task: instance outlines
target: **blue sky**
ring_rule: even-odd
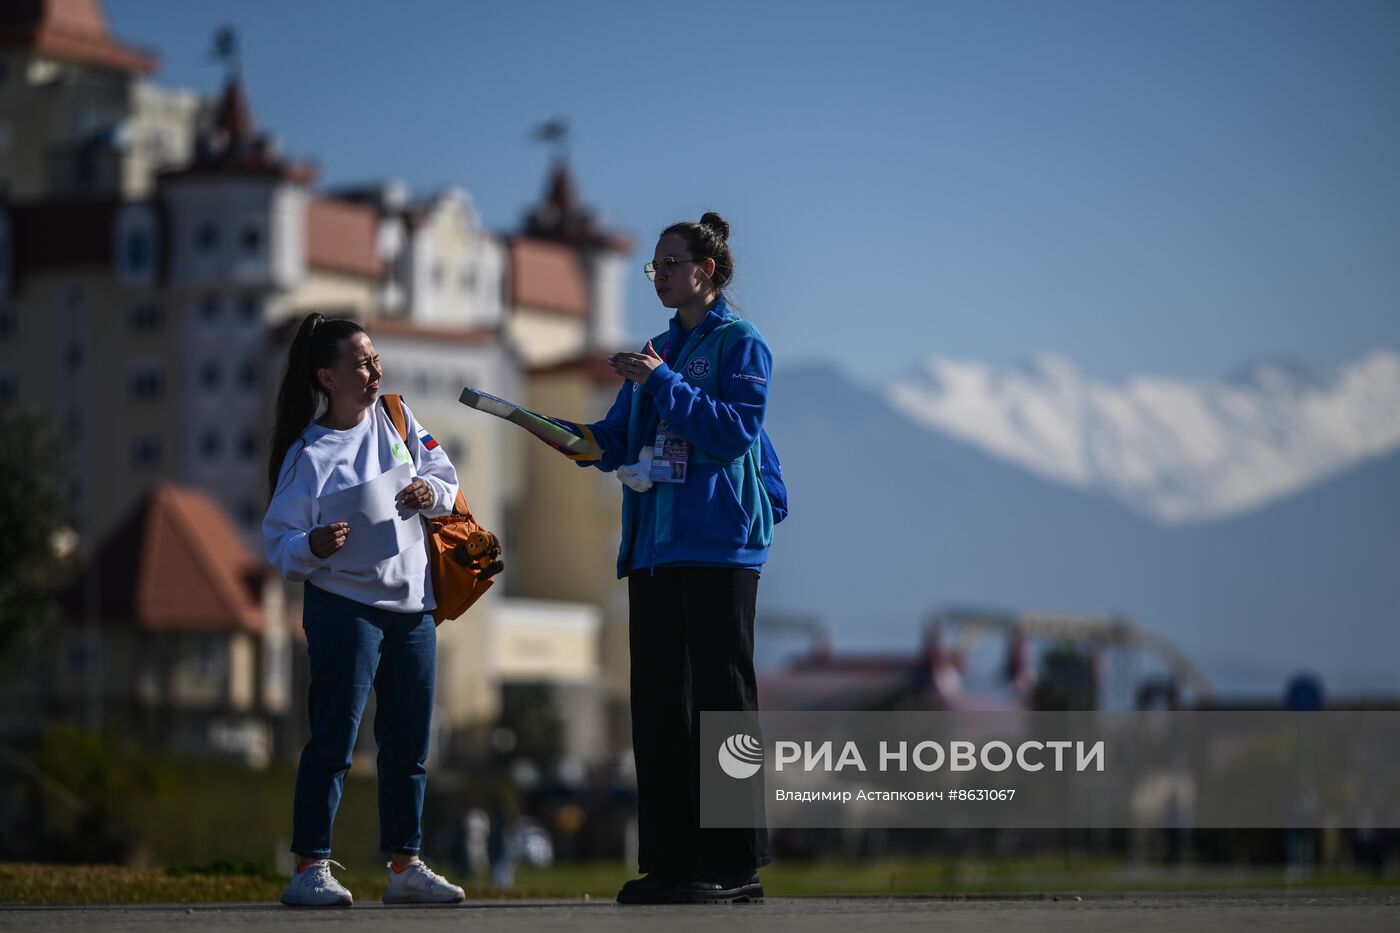
[[[1051,350],[1110,380],[1141,372],[1197,377],[1222,376],[1257,358],[1290,357],[1329,367],[1400,340],[1400,4],[1354,0],[833,3],[454,2],[104,0],[117,35],[162,54],[160,82],[216,91],[222,72],[207,56],[215,27],[230,22],[241,35],[245,76],[258,116],[290,153],[319,161],[324,185],[400,176],[421,192],[449,183],[468,188],[490,226],[511,231],[541,191],[549,153],[529,136],[540,121],[562,114],[573,124],[572,160],[585,197],[640,243],[628,301],[637,336],[661,330],[665,319],[640,271],[662,226],[717,208],[732,222],[738,303],[768,336],[778,363],[827,359],[866,379],[886,379],[930,352],[1006,365]]]

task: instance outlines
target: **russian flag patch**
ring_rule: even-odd
[[[438,443],[430,434],[425,431],[420,431],[420,441],[425,450],[432,450],[438,447]]]

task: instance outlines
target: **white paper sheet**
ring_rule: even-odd
[[[419,512],[398,508],[396,495],[414,479],[412,463],[405,463],[362,484],[319,497],[320,524],[348,522],[349,530],[345,545],[325,562],[333,570],[359,569],[392,558],[412,546],[421,544],[424,535]]]

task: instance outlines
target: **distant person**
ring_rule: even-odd
[[[488,883],[490,876],[490,864],[488,849],[491,826],[489,814],[479,806],[472,806],[465,815],[466,851],[470,878],[480,883]]]
[[[734,272],[727,221],[712,211],[696,222],[680,222],[663,230],[645,270],[663,307],[676,310],[668,330],[649,341],[642,352],[623,352],[609,358],[613,370],[626,379],[604,421],[573,427],[603,448],[602,458],[586,464],[618,473],[624,482],[618,575],[628,579],[630,612],[631,708],[639,801],[639,867],[645,876],[625,883],[616,899],[623,904],[693,903],[755,899],[764,896],[757,870],[771,861],[766,829],[699,829],[700,711],[757,710],[753,649],[756,591],[773,533],[774,515],[759,469],[772,354],[756,328],[733,313],[723,292]],[[762,801],[758,801],[757,826],[762,826]]]
[[[301,859],[281,900],[291,906],[349,906],[353,896],[331,873],[331,832],[370,687],[374,685],[381,851],[389,857],[386,903],[451,903],[464,901],[464,891],[430,870],[419,857],[436,663],[435,609],[426,551],[422,543],[365,566],[338,568],[326,564],[361,528],[322,522],[317,504],[320,496],[362,484],[407,462],[416,476],[397,493],[397,507],[431,516],[450,513],[458,490],[457,474],[445,453],[417,424],[405,404],[408,442],[401,439],[383,406],[376,404],[383,369],[369,336],[357,323],[312,314],[303,320],[293,340],[278,397],[269,472],[272,496],[262,527],[269,561],[288,580],[305,581],[303,620],[310,665],[309,706],[311,736],[301,755],[294,796],[292,850]]]

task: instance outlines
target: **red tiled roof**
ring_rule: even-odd
[[[0,7],[0,47],[29,49],[59,58],[135,74],[150,75],[158,69],[158,58],[154,54],[122,43],[110,34],[106,17],[98,0],[6,0]]]
[[[527,238],[512,239],[509,244],[510,277],[512,302],[515,307],[527,307],[578,316],[586,316],[589,306],[587,282],[579,256],[575,250],[562,244]]]
[[[582,248],[600,248],[629,254],[634,247],[630,237],[604,228],[597,215],[582,202],[567,161],[562,157],[556,159],[551,168],[544,199],[526,217],[523,232],[526,237],[563,243]]]
[[[383,266],[376,247],[378,215],[373,208],[348,202],[319,198],[308,202],[306,217],[306,259],[309,267],[379,279],[383,273]]]
[[[254,145],[235,152],[221,153],[211,158],[198,160],[187,167],[161,173],[161,178],[172,178],[213,176],[246,176],[279,177],[308,187],[316,181],[318,168],[313,163],[284,160],[268,153],[262,145]]]
[[[828,654],[819,656],[805,656],[793,660],[789,669],[797,671],[832,672],[863,674],[881,674],[919,668],[926,665],[922,656],[905,654],[835,655]]]
[[[886,708],[891,700],[917,692],[920,686],[912,669],[875,672],[784,672],[761,675],[758,679],[760,705],[765,708],[798,710],[811,709],[849,709],[853,710]]]
[[[596,383],[606,385],[620,385],[623,378],[612,370],[607,361],[609,353],[593,352],[530,369],[528,375],[532,378],[539,377],[546,378],[557,375],[582,374],[590,378]]]
[[[257,124],[240,77],[236,73],[229,78],[217,109],[215,124],[225,136],[226,144],[230,146],[251,143],[257,135]]]
[[[302,185],[312,185],[317,175],[317,168],[309,163],[292,161],[279,154],[271,137],[260,133],[242,79],[235,72],[227,81],[217,105],[212,126],[202,130],[194,161],[187,166],[162,173],[162,178],[201,177],[211,175],[253,176],[283,178]]]
[[[206,493],[163,483],[150,491],[133,513],[98,547],[95,562],[85,573],[97,575],[97,611],[104,624],[126,624],[152,631],[262,631],[265,621],[261,605],[261,582],[267,570],[250,554],[226,514]],[[80,581],[64,602],[76,620],[85,618],[84,584]]]
[[[559,217],[569,217],[582,210],[582,204],[577,192],[577,187],[566,161],[559,160],[555,166],[548,184],[545,206]]]

